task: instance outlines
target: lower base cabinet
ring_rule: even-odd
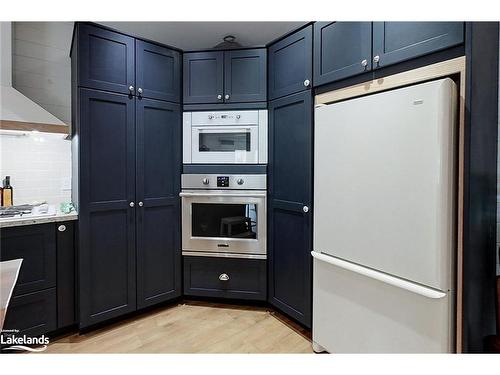
[[[266,301],[266,260],[250,259],[184,256],[184,293],[186,296],[205,297],[212,297],[261,301]]]

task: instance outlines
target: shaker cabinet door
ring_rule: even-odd
[[[373,56],[378,62],[374,63],[374,68],[382,67],[437,51],[463,43],[464,39],[464,22],[373,22]]]
[[[316,22],[314,25],[314,84],[317,86],[343,79],[371,70],[372,64],[372,22]]]
[[[307,327],[311,326],[312,257],[310,253],[312,249],[312,146],[313,139],[312,106],[312,98],[310,90],[289,96],[271,102],[269,108],[269,194],[268,198],[269,270],[268,298],[270,303]]]
[[[183,56],[183,89],[184,103],[188,104],[223,103],[223,77],[224,53],[221,51],[216,51],[212,52],[186,53]]]
[[[238,50],[224,52],[224,57],[225,61],[224,66],[224,102],[229,103],[258,102],[267,100],[267,58],[266,49],[260,49]]]
[[[81,23],[78,27],[78,86],[125,94],[130,94],[129,86],[135,87],[135,67],[134,38],[94,26]],[[132,94],[136,93],[132,90]]]
[[[180,174],[181,162],[181,114],[180,105],[152,100],[138,98],[136,110],[137,153],[136,158],[137,232],[137,299],[138,309],[173,299],[181,295],[181,255],[180,232]]]
[[[140,40],[136,40],[136,77],[137,95],[143,97],[179,103],[180,99],[180,90],[181,86],[180,77],[180,53],[176,51],[151,43],[145,42]]]
[[[278,42],[269,47],[269,81],[268,83],[270,100],[312,88],[312,24]]]

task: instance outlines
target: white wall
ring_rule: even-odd
[[[0,176],[2,181],[6,175],[11,176],[11,184],[14,189],[14,204],[32,203],[34,201],[45,201],[58,207],[61,202],[71,202],[71,142],[63,139],[63,134],[8,132],[3,130],[0,134]]]
[[[51,113],[65,123],[70,125],[71,117],[70,101],[71,97],[71,68],[69,55],[73,26],[73,22],[13,22],[13,87]]]

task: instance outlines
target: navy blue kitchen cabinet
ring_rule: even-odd
[[[267,98],[267,55],[265,49],[249,49],[247,50],[215,51],[188,53],[183,54],[183,92],[184,104],[205,104],[265,102]]]
[[[220,51],[185,53],[183,56],[183,89],[184,103],[193,104],[208,103],[222,103],[224,92],[223,78],[224,62],[224,53]]]
[[[312,74],[313,28],[311,25],[277,42],[269,47],[269,80],[268,84],[269,98],[271,100],[308,89],[312,87]]]
[[[80,89],[79,118],[80,176],[79,187],[80,191],[79,214],[80,233],[79,238],[79,270],[80,324],[81,328],[136,310],[135,210],[135,98],[130,96],[84,89]]]
[[[314,25],[314,84],[317,86],[349,77],[371,70],[372,66],[372,22],[316,22]]]
[[[137,306],[142,308],[181,296],[181,257],[179,203],[181,154],[181,116],[180,105],[147,99],[138,99],[136,109],[136,183],[137,221]]]
[[[77,49],[78,61],[78,86],[103,90],[126,94],[135,93],[135,40],[131,37],[92,25],[79,23],[75,26],[78,43]]]
[[[266,301],[266,261],[257,259],[222,258],[212,257],[184,256],[184,294],[188,296],[203,297],[211,297],[246,300],[261,301]]]
[[[224,102],[229,103],[259,102],[267,100],[267,58],[266,49],[250,49],[248,50],[234,50],[224,52]]]
[[[23,258],[17,284],[12,296],[7,312],[4,329],[20,331],[13,335],[39,336],[43,334],[52,333],[58,329],[69,327],[75,323],[75,263],[74,222],[61,222],[55,223],[39,224],[5,228],[0,229],[0,236],[2,240],[0,256],[1,261]]]
[[[464,42],[464,22],[373,22],[373,58],[374,68],[382,67],[458,45]]]
[[[268,299],[271,304],[306,326],[311,328],[311,317],[312,261],[310,252],[312,248],[312,144],[313,140],[312,105],[312,96],[309,90],[269,102],[269,153],[268,176],[268,230],[269,270]]]
[[[180,53],[162,46],[140,40],[136,40],[136,77],[137,95],[143,97],[179,103],[180,99],[180,87],[181,83],[180,76],[181,71],[180,68]]]

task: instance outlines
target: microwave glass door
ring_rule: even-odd
[[[256,204],[234,204],[212,203],[192,203],[192,237],[238,238],[245,239],[257,239],[257,208]]]
[[[258,128],[254,126],[243,127],[221,126],[216,127],[193,127],[192,132],[192,161],[195,163],[258,163]]]

